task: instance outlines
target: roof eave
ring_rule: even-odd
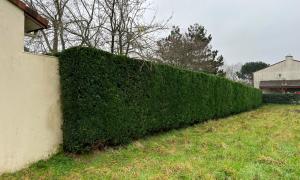
[[[25,14],[33,20],[34,20],[34,22],[40,26],[39,30],[42,29],[46,29],[50,27],[49,25],[49,21],[40,15],[39,16],[38,12],[29,7],[23,2],[19,0],[7,0],[12,3],[22,10],[23,10]]]

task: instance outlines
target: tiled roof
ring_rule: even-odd
[[[38,12],[34,10],[28,6],[23,2],[20,0],[7,0],[9,1],[15,5],[19,8],[24,11],[24,13],[32,19],[36,23],[42,28],[40,29],[47,29],[49,26],[49,21],[37,13]]]

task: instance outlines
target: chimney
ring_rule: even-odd
[[[285,59],[286,60],[294,60],[293,56],[291,55],[287,55]]]

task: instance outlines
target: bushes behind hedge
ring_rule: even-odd
[[[262,95],[260,91],[226,79],[210,75],[183,70],[164,65],[152,64],[147,62],[114,55],[96,49],[75,47],[67,50],[59,55],[64,123],[63,124],[63,146],[65,151],[72,152],[82,152],[91,150],[92,147],[98,145],[116,145],[130,142],[133,139],[139,138],[152,133],[181,127],[201,122],[214,118],[219,118],[251,109],[260,105],[262,101]]]
[[[263,97],[263,101],[264,103],[279,104],[300,104],[300,95],[298,94],[264,94]]]

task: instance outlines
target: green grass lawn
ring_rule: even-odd
[[[118,148],[111,148],[104,151],[94,153],[87,155],[75,156],[59,154],[47,161],[41,161],[22,171],[12,174],[4,174],[0,179],[96,179],[299,179],[300,175],[300,106],[276,105],[268,105],[256,110],[216,121],[211,121],[188,128],[164,133],[158,135],[134,142],[126,146]]]

